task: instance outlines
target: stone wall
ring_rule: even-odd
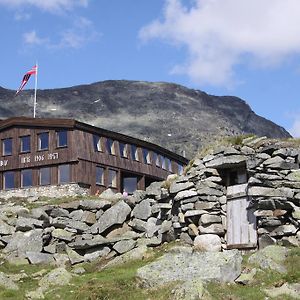
[[[247,187],[246,193],[251,199],[251,207],[258,219],[257,226],[260,248],[273,242],[299,246],[300,236],[299,230],[300,194],[300,175],[299,164],[300,152],[298,148],[261,138],[244,139],[242,145],[218,147],[207,154],[200,156],[192,162],[184,176],[170,175],[166,181],[153,183],[144,191],[136,191],[132,196],[124,197],[120,194],[115,195],[107,191],[92,199],[74,201],[56,206],[49,205],[29,210],[21,206],[9,206],[5,205],[0,208],[0,244],[3,249],[1,254],[8,260],[34,263],[45,262],[55,263],[68,262],[72,264],[102,258],[111,258],[149,246],[154,246],[177,239],[203,250],[218,251],[227,247],[227,233],[226,229],[227,213],[227,171],[238,167],[244,168],[248,175],[245,179]]]
[[[76,183],[69,183],[71,184],[54,185],[33,187],[27,188],[18,189],[4,190],[0,190],[0,199],[6,200],[10,198],[29,198],[33,201],[39,197],[58,198],[64,197],[85,196],[89,195],[89,187],[83,186]]]

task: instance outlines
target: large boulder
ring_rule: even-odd
[[[0,273],[0,287],[11,290],[18,290],[19,288],[14,282],[11,278],[8,277],[5,273],[1,272]]]
[[[225,282],[233,282],[241,273],[241,266],[242,258],[241,253],[237,250],[231,250],[224,252],[195,252],[185,251],[185,249],[181,249],[180,251],[173,253],[167,253],[156,261],[137,270],[137,278],[143,287],[155,287],[176,281],[190,281],[194,279],[206,281]]]
[[[150,199],[146,199],[142,201],[135,206],[132,212],[132,214],[135,218],[143,220],[147,220],[151,215],[151,201]]]
[[[100,234],[108,229],[114,225],[123,224],[127,218],[131,211],[131,207],[122,200],[104,212],[100,217],[97,223],[96,223],[91,227],[95,226]]]
[[[221,251],[221,239],[218,235],[212,234],[204,234],[202,235],[196,236],[195,240],[194,241],[194,245],[195,249],[205,251],[209,251],[216,252]]]

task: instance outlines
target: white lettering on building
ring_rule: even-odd
[[[57,160],[59,158],[59,154],[57,152],[55,153],[50,153],[46,155],[42,154],[32,156],[34,157],[28,156],[21,157],[20,161],[21,161],[22,164],[30,163],[31,161],[38,162],[44,161],[47,160]],[[0,162],[0,167],[1,165],[1,160]],[[6,160],[6,164],[7,166],[7,162]]]
[[[8,163],[8,160],[0,160],[0,167],[4,167],[2,166],[6,167]]]

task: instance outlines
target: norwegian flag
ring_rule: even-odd
[[[36,75],[37,73],[37,65],[35,65],[32,69],[27,72],[26,73],[23,78],[22,81],[21,85],[20,86],[15,95],[16,96],[20,93],[30,78],[31,75]]]

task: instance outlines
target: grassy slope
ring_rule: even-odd
[[[152,261],[156,258],[164,253],[165,247],[157,249],[149,258],[142,261],[137,261],[114,268],[100,271],[100,267],[99,263],[89,264],[84,265],[87,272],[84,274],[73,278],[71,285],[62,287],[54,287],[45,295],[45,299],[51,300],[56,299],[72,300],[87,299],[91,300],[128,299],[132,300],[155,299],[161,300],[166,299],[172,299],[172,291],[174,285],[167,286],[156,290],[146,290],[139,287],[135,277],[136,270],[140,267]],[[267,299],[262,289],[281,285],[285,282],[299,282],[300,278],[300,248],[292,250],[286,262],[288,270],[288,274],[280,274],[276,272],[268,271],[259,271],[256,276],[255,280],[252,284],[245,286],[234,284],[208,284],[207,288],[213,299],[238,300]],[[0,288],[0,300],[12,299],[16,300],[20,299],[24,299],[25,291],[34,290],[38,285],[38,281],[30,275],[42,269],[51,269],[44,266],[10,266],[5,263],[0,266],[0,271],[7,273],[20,273],[22,269],[29,277],[24,279],[18,283],[20,287],[20,291],[10,291]],[[292,298],[282,296],[276,300],[287,300]],[[244,262],[244,268],[254,267],[247,264],[246,259]]]

